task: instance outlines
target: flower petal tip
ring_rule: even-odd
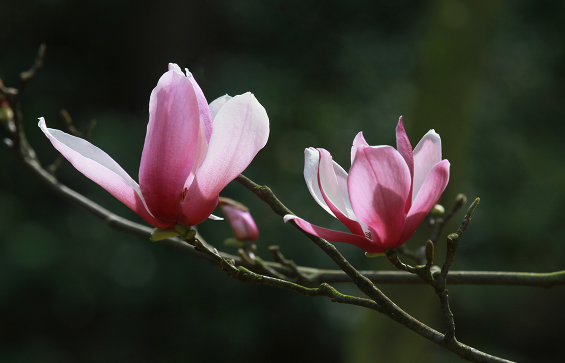
[[[209,217],[208,218],[208,219],[215,220],[224,220],[224,218],[216,216],[212,214],[211,213]]]
[[[287,222],[296,218],[298,217],[296,215],[288,214],[283,217],[283,219],[284,223],[288,223]]]
[[[173,71],[178,74],[180,74],[184,76],[180,67],[175,63],[169,63],[168,65],[168,69],[169,71]]]

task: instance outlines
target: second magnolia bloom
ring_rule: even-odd
[[[370,253],[381,253],[387,249],[400,246],[412,236],[419,225],[440,198],[449,180],[449,160],[441,160],[441,139],[433,129],[427,133],[413,151],[400,117],[396,130],[397,150],[390,146],[369,146],[360,132],[354,139],[351,155],[352,166],[349,174],[335,162],[327,150],[310,148],[305,150],[305,161],[304,176],[310,192],[318,204],[330,214],[344,223],[351,233],[336,231],[313,225],[306,221],[293,215],[285,215],[285,222],[292,219],[305,231],[319,237],[332,241],[350,243]]]

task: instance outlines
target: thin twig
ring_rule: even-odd
[[[280,251],[280,247],[275,245],[267,247],[272,252],[275,262],[276,262],[282,265],[290,268],[292,272],[291,277],[295,280],[290,280],[298,283],[302,284],[304,283],[308,283],[308,278],[302,274],[299,268],[293,260],[289,260],[284,257]]]
[[[443,229],[447,223],[466,202],[468,200],[464,194],[457,194],[454,204],[449,211],[442,216],[437,218],[432,218],[431,215],[429,221],[432,228],[432,232],[429,239],[432,243],[436,243],[441,235]],[[397,248],[397,252],[401,255],[411,258],[419,265],[423,265],[426,261],[425,250],[427,245],[420,246],[414,251],[409,250],[405,245]]]
[[[250,284],[261,284],[280,288],[296,292],[304,295],[313,297],[320,296],[330,297],[333,302],[355,305],[360,306],[374,310],[380,311],[380,307],[374,301],[340,293],[334,288],[326,283],[322,283],[318,288],[308,288],[292,282],[255,273],[242,266],[237,267],[214,250],[211,249],[196,238],[185,241],[195,247],[195,250],[205,255],[210,259],[214,260],[218,265],[232,277],[242,282]]]
[[[462,206],[466,203],[467,199],[464,194],[458,194],[455,199],[454,205],[452,207],[443,217],[437,218],[434,220],[433,227],[432,235],[430,236],[430,240],[435,244],[438,240],[445,225]]]
[[[74,136],[82,138],[86,138],[89,134],[92,129],[96,126],[96,121],[92,119],[86,127],[84,131],[80,131],[75,127],[72,119],[69,113],[66,109],[61,109],[60,114],[63,119],[65,127],[68,133]]]
[[[456,252],[459,244],[460,239],[467,227],[471,220],[471,215],[474,210],[478,204],[481,198],[476,198],[469,208],[464,218],[464,219],[457,232],[449,235],[447,238],[448,244],[447,248],[447,252],[445,260],[441,270],[441,274],[442,278],[446,278],[450,267],[455,257]]]
[[[14,100],[14,102],[18,102],[29,82],[35,75],[37,71],[41,69],[43,65],[45,56],[46,46],[45,44],[41,44],[33,64],[29,70],[21,73],[20,75],[21,79],[21,82]]]
[[[385,251],[388,259],[397,269],[408,272],[412,274],[413,274],[417,273],[413,267],[402,262],[400,260],[395,249],[393,248],[392,248]]]

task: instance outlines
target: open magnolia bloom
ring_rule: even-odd
[[[400,117],[396,130],[397,150],[390,146],[368,146],[361,131],[354,139],[351,155],[352,165],[349,175],[332,158],[329,152],[323,149],[309,148],[305,150],[305,163],[304,174],[308,189],[318,204],[330,214],[344,223],[351,233],[331,230],[313,225],[304,220],[293,215],[285,215],[284,222],[293,219],[298,226],[308,233],[331,241],[350,243],[370,253],[382,253],[387,249],[400,246],[412,236],[418,226],[440,198],[448,182],[450,165],[448,160],[441,160],[441,137],[433,130],[429,130],[413,151]]]
[[[269,121],[266,111],[251,92],[233,97],[223,96],[208,104],[200,88],[190,73],[184,74],[176,64],[169,64],[169,71],[163,74],[150,96],[149,111],[149,122],[139,170],[139,185],[105,152],[88,142],[60,131],[46,127],[44,119],[40,117],[39,126],[55,147],[76,169],[101,186],[139,215],[152,226],[163,229],[171,228],[177,225],[192,226],[200,223],[210,216],[217,204],[220,191],[249,165],[257,153],[266,144],[269,133]]]

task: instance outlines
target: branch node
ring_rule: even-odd
[[[397,269],[405,271],[411,273],[416,273],[416,272],[415,268],[400,261],[397,254],[395,248],[390,248],[392,249],[387,249],[385,252],[389,260]]]

